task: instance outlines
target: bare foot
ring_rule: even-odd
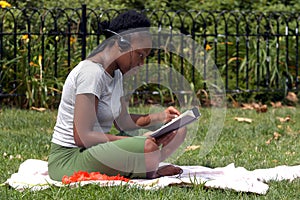
[[[171,165],[167,165],[159,167],[157,171],[151,175],[153,176],[148,178],[158,178],[164,176],[170,176],[180,174],[184,171],[179,167],[178,167]]]

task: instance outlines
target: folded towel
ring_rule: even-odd
[[[176,185],[203,184],[207,187],[225,189],[231,189],[240,192],[248,192],[260,194],[266,194],[269,188],[266,182],[271,181],[293,180],[300,177],[300,165],[294,166],[279,166],[274,168],[260,169],[249,171],[242,167],[236,167],[233,163],[224,167],[216,168],[211,168],[200,166],[178,166],[183,169],[183,173],[179,176],[167,176],[149,180],[145,179],[133,179],[129,182],[111,180],[105,181],[85,181],[78,183],[72,183],[68,186],[75,187],[79,185],[94,184],[101,186],[113,186],[126,185],[130,187],[138,187],[144,189],[156,189],[163,188],[170,185]],[[11,176],[5,183],[17,190],[22,191],[25,189],[29,189],[34,191],[47,189],[52,185],[59,187],[67,186],[58,181],[51,180],[48,174],[47,162],[45,161],[33,159],[28,159],[21,164],[17,173],[11,175]],[[167,163],[161,163],[162,166]]]

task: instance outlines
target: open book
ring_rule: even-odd
[[[179,116],[173,119],[169,122],[164,125],[160,128],[154,131],[151,135],[152,137],[157,138],[165,134],[178,129],[191,123],[197,120],[201,115],[197,107],[195,107],[193,108],[188,110],[183,113]]]

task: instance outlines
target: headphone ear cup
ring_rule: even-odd
[[[129,49],[131,46],[130,42],[122,37],[121,36],[118,40],[118,44],[121,50],[121,51],[125,51]]]

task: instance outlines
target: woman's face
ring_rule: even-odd
[[[134,74],[134,70],[138,67],[143,65],[147,56],[150,54],[151,49],[152,45],[152,41],[150,36],[146,36],[146,38],[144,34],[133,34],[130,41],[131,47],[128,51],[122,55],[116,60],[117,62],[118,67],[122,73],[123,74],[124,74],[130,71],[131,74],[131,70]]]

